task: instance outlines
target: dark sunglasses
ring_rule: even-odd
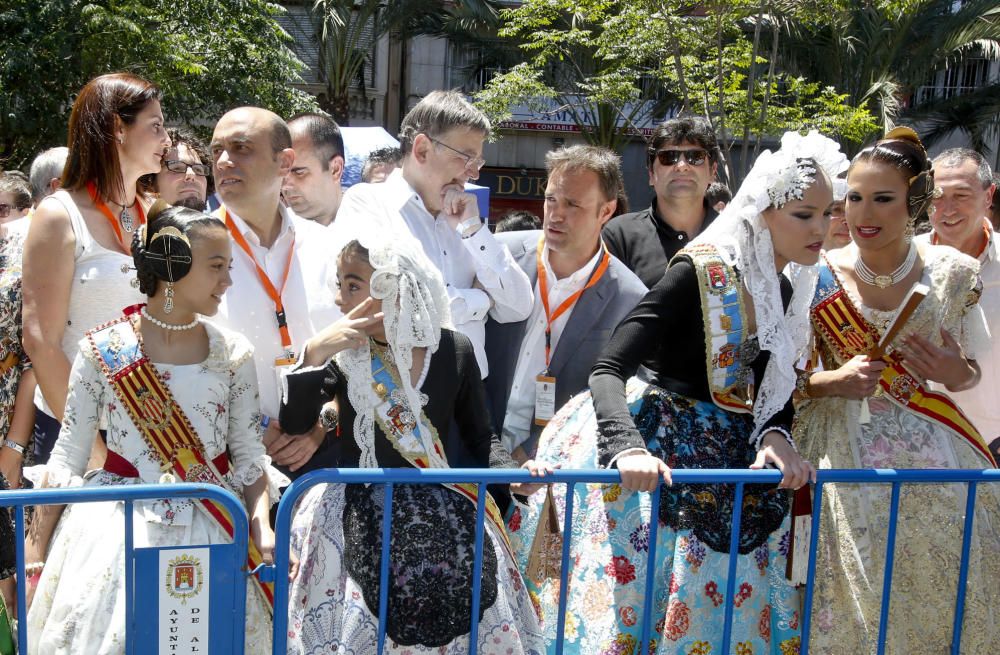
[[[661,165],[666,166],[672,166],[677,164],[682,157],[690,166],[699,166],[703,164],[708,157],[708,152],[703,149],[677,150],[678,149],[665,149],[657,151],[654,155]]]
[[[186,174],[189,166],[195,175],[204,177],[208,177],[211,172],[211,167],[203,164],[190,163],[179,160],[164,160],[163,165],[166,169],[172,172],[182,174]]]

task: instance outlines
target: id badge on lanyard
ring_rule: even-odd
[[[556,408],[556,378],[548,375],[546,371],[536,377],[535,390],[534,423],[540,426],[545,426],[553,418]]]
[[[534,423],[544,427],[554,416],[556,409],[556,378],[550,375],[549,367],[551,359],[552,324],[563,314],[571,308],[585,291],[596,284],[603,276],[610,264],[610,254],[602,242],[603,256],[584,286],[565,300],[553,311],[549,308],[547,275],[543,261],[544,235],[539,241],[537,248],[537,270],[539,289],[546,318],[545,341],[545,358],[546,370],[536,377]]]

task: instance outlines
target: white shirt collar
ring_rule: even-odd
[[[599,247],[594,256],[582,267],[565,278],[559,280],[551,267],[549,260],[549,250],[547,242],[543,249],[543,255],[542,259],[547,278],[560,285],[568,285],[572,287],[582,287],[587,281],[591,273],[595,268],[604,251],[603,247]]]
[[[281,217],[281,226],[277,237],[274,243],[275,245],[287,238],[293,238],[295,233],[294,223],[295,213],[289,208],[279,204],[278,210]],[[238,231],[242,234],[249,244],[256,247],[262,247],[259,239],[255,231],[232,209],[223,205],[231,218]]]
[[[382,184],[389,200],[392,205],[397,208],[401,208],[411,202],[416,202],[426,210],[426,207],[418,193],[403,176],[402,169],[398,167],[390,174]]]
[[[987,246],[979,259],[982,264],[989,262],[996,262],[1000,261],[998,257],[998,246],[996,237],[996,233],[989,219],[984,218],[985,223],[989,236],[989,240]]]

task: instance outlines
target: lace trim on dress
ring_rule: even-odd
[[[780,206],[794,198],[799,198],[815,178],[816,168],[802,165],[803,158],[812,159],[832,179],[847,167],[847,161],[837,143],[813,131],[804,137],[794,132],[785,133],[778,152],[763,151],[758,158],[733,200],[720,215],[693,243],[709,243],[715,245],[731,266],[735,266],[743,276],[745,286],[753,300],[759,346],[771,354],[763,379],[757,382],[757,390],[753,405],[754,429],[750,439],[754,442],[769,419],[782,410],[794,391],[796,379],[794,366],[806,349],[810,327],[809,311],[818,274],[816,266],[789,265],[788,271],[794,294],[786,311],[783,307],[779,276],[776,272],[773,243],[761,212],[772,206]]]
[[[391,358],[399,373],[400,383],[408,405],[417,417],[427,400],[413,385],[410,376],[413,348],[426,348],[425,368],[438,346],[441,329],[451,324],[448,300],[440,273],[427,259],[416,240],[406,239],[396,242],[386,242],[374,235],[360,239],[362,245],[368,247],[369,261],[374,270],[369,284],[371,297],[382,301],[383,323]],[[374,407],[381,403],[373,391],[370,341],[359,348],[342,351],[335,356],[336,363],[347,378],[348,399],[357,412],[354,425],[354,435],[360,450],[359,468],[374,468],[378,466],[374,448],[375,432]],[[432,467],[448,468],[447,460],[427,441],[425,448]],[[429,429],[419,429],[421,439],[429,440]]]

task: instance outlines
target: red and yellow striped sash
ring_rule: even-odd
[[[957,405],[944,394],[930,390],[906,369],[895,352],[881,358],[888,364],[879,380],[879,386],[884,395],[912,411],[938,423],[967,442],[994,468],[998,465],[982,436]],[[877,342],[878,337],[875,328],[868,323],[850,300],[843,288],[839,288],[814,306],[811,313],[813,323],[818,332],[843,360],[868,353]]]
[[[159,461],[162,471],[171,473],[184,482],[214,484],[228,488],[223,476],[207,457],[192,425],[180,406],[176,404],[169,389],[144,353],[132,319],[127,315],[87,333],[87,337],[98,363],[119,400]],[[200,499],[196,504],[232,538],[234,526],[228,511],[216,502],[208,499]],[[249,570],[253,570],[264,561],[257,547],[250,539],[247,563]],[[272,583],[261,583],[257,577],[252,576],[272,609],[275,591]]]

